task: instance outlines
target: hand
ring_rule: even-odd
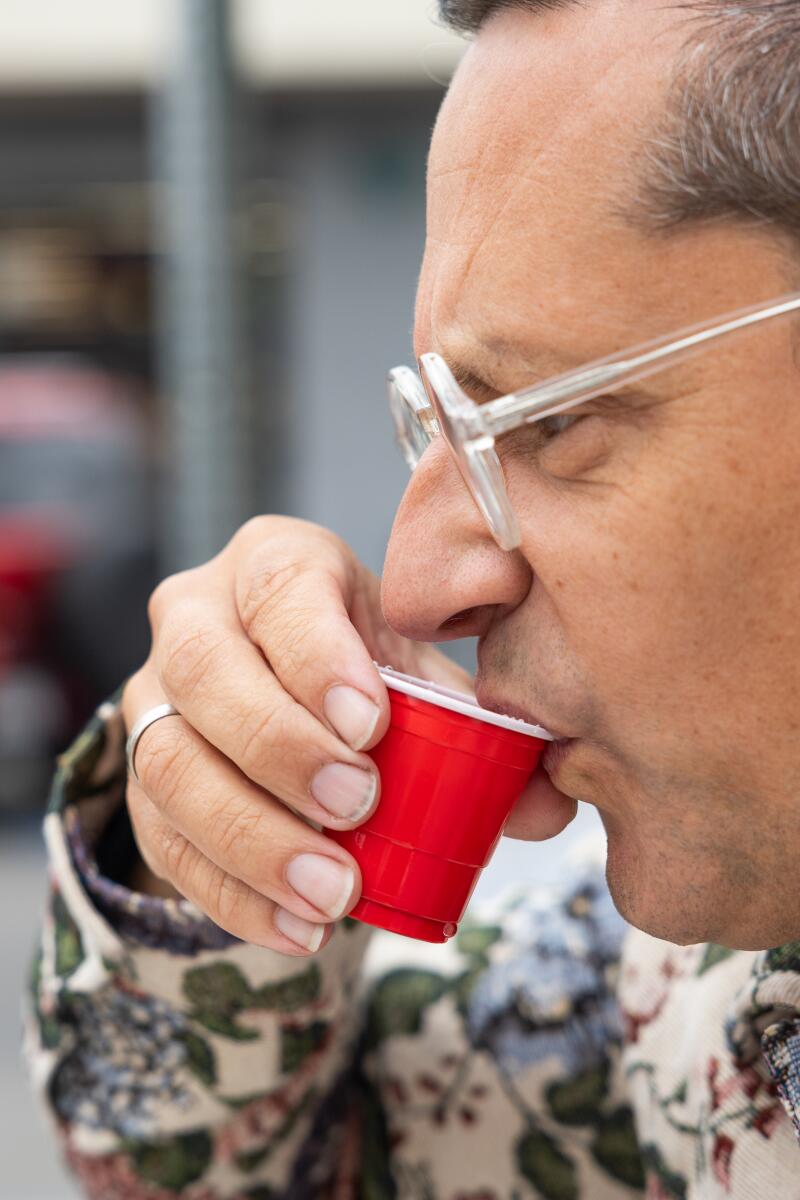
[[[133,883],[141,889],[187,897],[219,925],[243,940],[295,955],[318,949],[330,938],[331,922],[350,911],[361,893],[360,870],[348,852],[313,826],[348,829],[364,821],[379,801],[380,779],[366,751],[380,741],[389,723],[387,692],[372,660],[469,691],[470,677],[434,648],[393,634],[380,615],[379,582],[338,537],[319,527],[289,518],[261,517],[246,524],[218,556],[203,566],[169,577],[154,591],[149,609],[153,640],[149,659],[124,689],[123,712],[128,730],[145,711],[168,699],[182,715],[157,721],[144,732],[135,754],[140,786],[129,780],[127,799],[134,832],[144,863]]]

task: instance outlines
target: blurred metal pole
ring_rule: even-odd
[[[247,349],[243,330],[235,226],[237,124],[231,118],[234,97],[229,0],[173,0],[164,10],[173,15],[173,54],[161,92],[153,97],[151,136],[155,154],[161,258],[158,287],[160,378],[162,426],[166,439],[166,481],[161,527],[162,566],[165,572],[199,563],[218,551],[237,526],[251,514],[254,497],[251,400],[246,373]]]

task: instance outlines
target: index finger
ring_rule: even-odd
[[[236,576],[235,594],[239,618],[251,641],[259,647],[285,691],[356,751],[374,746],[386,733],[390,717],[388,693],[368,649],[348,613],[358,589],[369,587],[373,579],[338,539],[324,531],[297,521],[304,534],[290,528],[282,537],[273,536],[252,548]],[[376,580],[373,585],[376,625],[382,620]]]

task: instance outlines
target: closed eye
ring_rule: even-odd
[[[539,428],[541,434],[545,440],[552,440],[576,424],[588,414],[579,412],[564,412],[545,417],[535,423]]]
[[[531,423],[533,428],[538,428],[543,441],[551,441],[590,416],[602,416],[617,417],[629,409],[629,404],[620,395],[603,395],[578,405],[573,409],[551,415]]]

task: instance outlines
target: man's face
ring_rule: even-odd
[[[480,634],[478,694],[485,704],[538,719],[569,741],[547,760],[554,789],[539,780],[521,800],[506,831],[516,837],[542,836],[540,812],[571,812],[559,793],[597,805],[608,835],[608,878],[617,906],[632,923],[675,942],[717,940],[735,946],[768,946],[800,934],[800,895],[794,879],[800,827],[800,386],[786,322],[741,337],[590,408],[572,428],[544,439],[536,426],[497,442],[523,540],[518,552],[504,554],[492,541],[443,445],[434,441],[415,473],[396,517],[384,574],[384,607],[390,623],[407,636],[428,640]],[[734,219],[657,233],[630,218],[643,139],[663,113],[666,84],[687,29],[678,14],[645,4],[592,6],[546,14],[508,10],[490,21],[464,59],[438,120],[429,161],[428,236],[417,302],[416,350],[434,350],[489,385],[472,393],[481,401],[675,329],[789,291],[791,258],[776,236]]]

